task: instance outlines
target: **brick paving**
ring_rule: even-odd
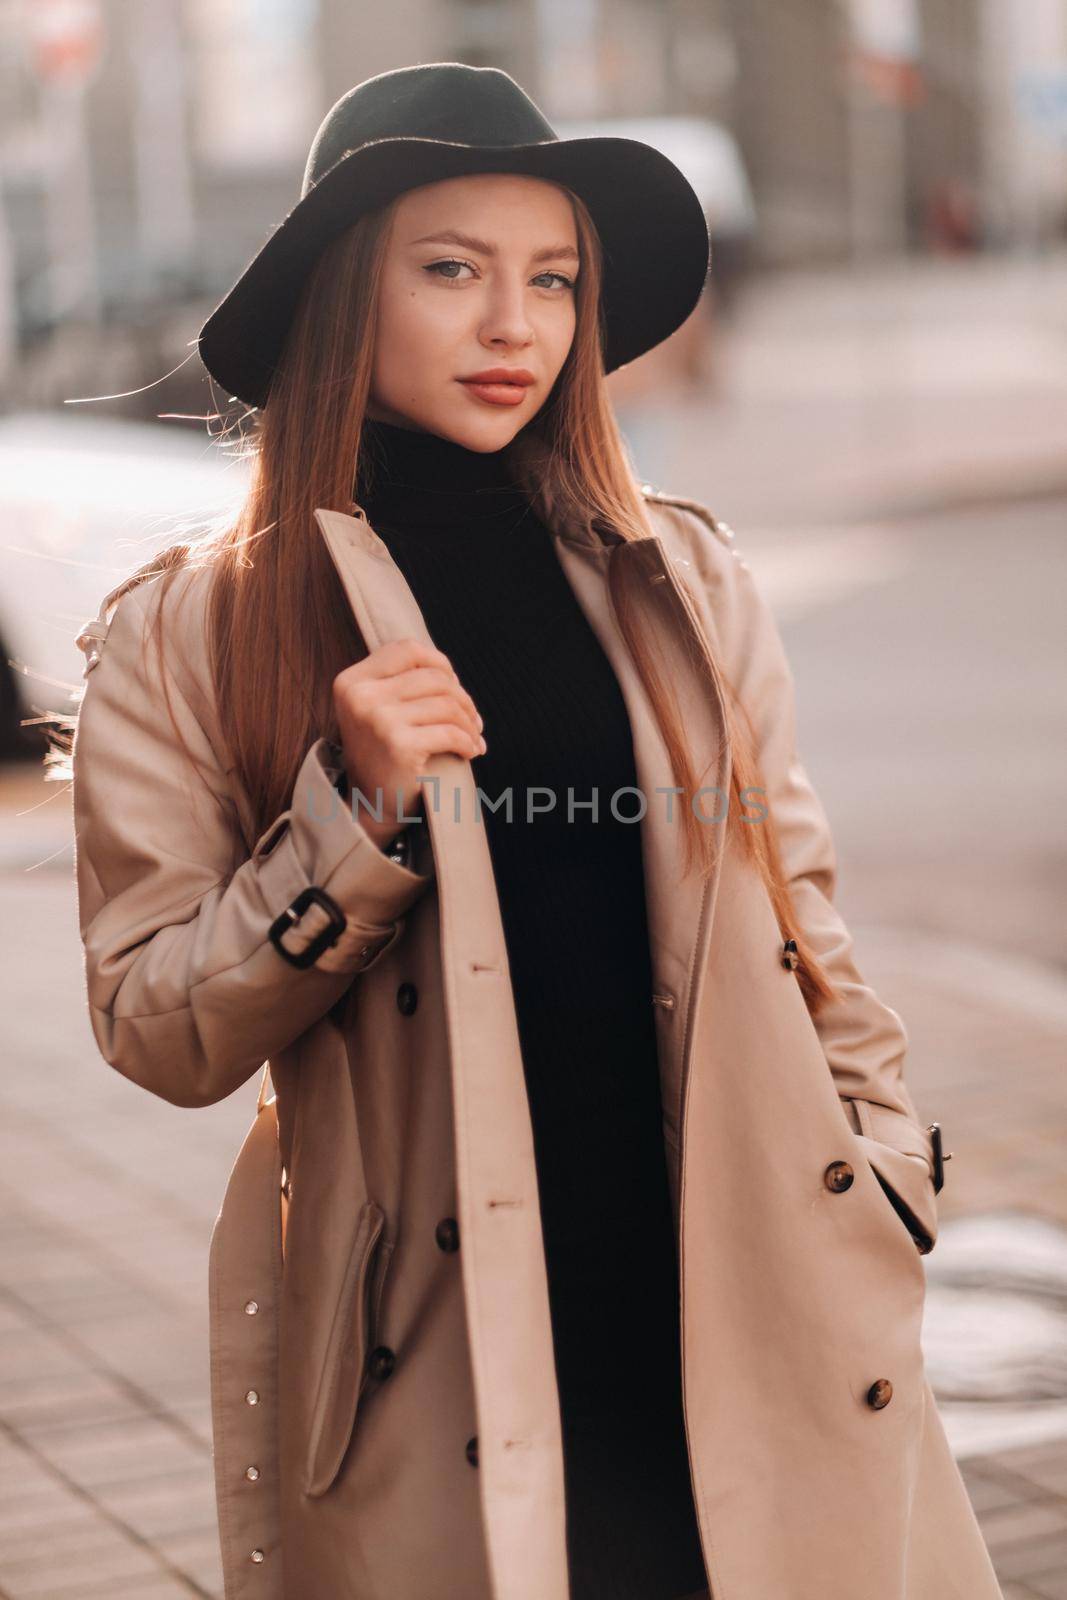
[[[5,1008],[3,1029],[7,1066],[0,1084],[0,1591],[5,1600],[81,1600],[93,1596],[159,1600],[222,1594],[212,1474],[208,1388],[206,1274],[210,1232],[232,1160],[255,1107],[254,1080],[221,1106],[190,1112],[174,1108],[126,1082],[101,1062],[83,1013],[80,946],[67,874],[55,871],[4,878],[5,925],[0,940],[6,975],[21,1003]]]
[[[1062,1444],[1025,1449],[962,1463],[961,1468],[995,1566],[1004,1587],[1005,1600],[1067,1600],[1067,1457]]]
[[[1067,1600],[1067,1457],[1062,1444],[1024,1449],[961,1464],[965,1480],[1007,1600]]]

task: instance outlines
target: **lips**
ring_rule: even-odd
[[[459,380],[471,395],[481,401],[496,405],[516,405],[522,402],[528,387],[535,382],[533,375],[525,369],[494,368]]]
[[[528,386],[535,382],[534,376],[528,369],[498,367],[490,369],[485,369],[460,380],[467,383],[488,384],[507,383]]]

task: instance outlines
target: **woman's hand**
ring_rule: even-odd
[[[419,640],[409,638],[388,642],[338,674],[333,683],[333,698],[349,785],[366,797],[367,805],[358,800],[357,818],[380,848],[406,824],[399,820],[420,793],[419,779],[432,755],[448,751],[470,759],[486,750],[481,717],[444,652]],[[382,821],[377,822],[369,807],[376,807],[379,786],[382,791]]]

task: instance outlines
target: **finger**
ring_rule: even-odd
[[[438,694],[404,702],[404,714],[410,726],[422,726],[428,723],[463,720],[462,724],[477,736],[482,732],[476,717],[462,704],[457,705],[456,698],[448,694]]]
[[[355,666],[365,670],[365,675],[386,678],[422,666],[432,667],[444,672],[452,679],[457,677],[450,661],[443,651],[422,640],[411,638],[403,638],[381,645]]]
[[[479,728],[484,724],[472,697],[456,679],[450,678],[435,668],[419,667],[389,679],[387,692],[394,701],[401,702],[424,698],[434,692],[454,695]]]
[[[467,730],[454,723],[443,722],[419,726],[418,742],[431,753],[451,752],[469,758],[484,752],[485,742],[481,736],[476,737]]]

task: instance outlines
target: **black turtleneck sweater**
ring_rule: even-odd
[[[509,958],[534,1138],[563,1431],[572,1600],[677,1600],[706,1584],[692,1499],[682,1408],[677,1261],[665,1159],[639,824],[612,816],[611,795],[637,784],[628,714],[614,672],[568,583],[548,531],[511,475],[503,452],[479,453],[436,434],[369,419],[354,494],[410,585],[435,645],[445,653],[483,718],[487,751],[471,762],[476,781],[490,803],[511,790],[512,811],[483,809]],[[638,797],[629,793],[615,809],[633,819]],[[579,802],[599,797],[599,819]],[[568,790],[574,792],[574,819],[567,821]]]

